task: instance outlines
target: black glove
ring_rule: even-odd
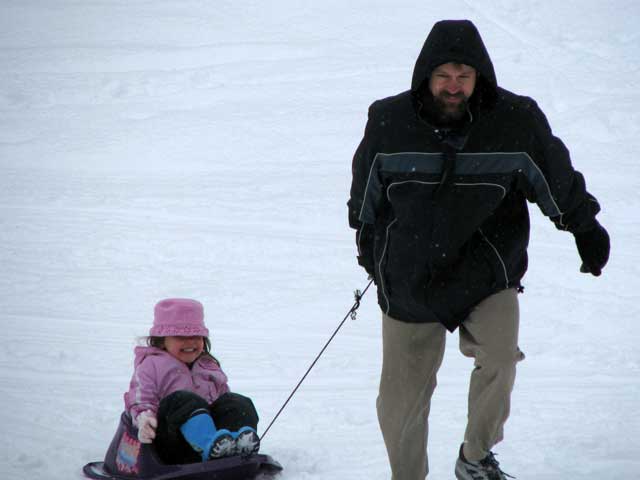
[[[590,273],[596,276],[600,275],[603,267],[605,266],[608,260],[610,251],[610,239],[606,230],[598,223],[596,227],[588,231],[574,234],[575,239],[578,251],[583,263],[579,271],[585,273]]]
[[[368,258],[364,256],[358,256],[357,258],[359,265],[363,267],[366,271],[368,274],[370,278],[374,278],[374,269],[373,262]]]

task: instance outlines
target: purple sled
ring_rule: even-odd
[[[137,430],[132,424],[130,416],[125,411],[120,418],[120,423],[106,454],[103,462],[91,462],[83,467],[83,472],[87,477],[98,480],[247,480],[267,478],[274,476],[282,470],[282,466],[270,456],[262,454],[254,454],[246,458],[239,456],[226,457],[205,462],[175,465],[166,464],[161,461],[152,445],[140,443],[137,438]]]

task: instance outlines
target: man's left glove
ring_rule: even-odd
[[[582,264],[580,271],[584,273],[590,273],[596,276],[600,275],[609,258],[610,248],[610,239],[606,230],[598,223],[596,227],[588,231],[574,234],[575,239],[578,251],[583,263]]]

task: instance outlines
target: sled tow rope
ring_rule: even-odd
[[[298,389],[312,369],[345,322],[349,318],[355,321],[357,313],[356,312],[360,305],[360,301],[373,282],[372,278],[363,291],[357,290],[354,293],[354,303],[341,322],[311,364],[298,383],[268,426],[262,434],[259,441],[262,441],[271,427],[282,412]]]

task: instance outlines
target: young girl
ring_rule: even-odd
[[[218,362],[210,353],[211,346],[204,320],[203,306],[198,301],[187,299],[165,299],[156,304],[154,312],[154,322],[147,338],[147,346],[139,346],[135,348],[134,372],[130,383],[130,389],[124,396],[125,406],[138,430],[138,439],[143,443],[154,443],[157,451],[163,461],[170,464],[189,463],[238,454],[246,456],[258,451],[260,442],[256,431],[258,416],[251,399],[229,391],[227,379]]]

